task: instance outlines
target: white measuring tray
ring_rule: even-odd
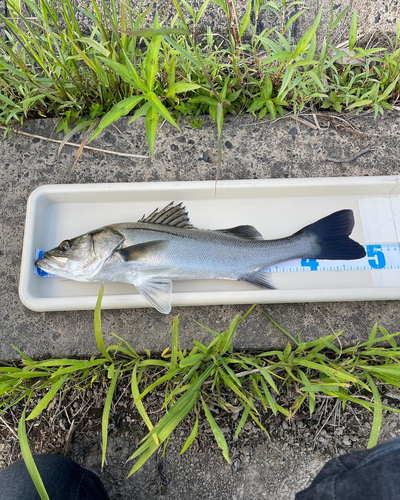
[[[83,283],[59,278],[41,277],[34,274],[35,249],[47,250],[55,247],[61,242],[102,226],[120,222],[133,222],[172,201],[185,203],[194,226],[205,229],[218,229],[247,224],[255,226],[266,239],[274,239],[287,236],[322,217],[340,209],[353,209],[356,224],[351,238],[367,246],[368,256],[362,260],[342,262],[330,261],[292,261],[273,269],[272,282],[277,290],[263,290],[240,282],[220,280],[206,280],[175,282],[173,286],[172,306],[193,306],[219,304],[233,304],[400,299],[400,253],[399,239],[400,227],[400,187],[399,176],[376,177],[247,180],[219,181],[215,192],[215,181],[94,184],[86,185],[47,185],[37,188],[28,199],[19,291],[24,306],[37,311],[50,311],[94,309],[99,289],[99,283]],[[102,308],[130,308],[149,307],[148,302],[130,284],[106,283]]]

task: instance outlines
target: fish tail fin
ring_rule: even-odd
[[[354,218],[353,211],[348,209],[335,212],[305,227],[296,234],[312,233],[315,237],[318,245],[318,253],[313,256],[308,256],[308,258],[339,260],[347,260],[360,259],[366,255],[364,247],[360,244],[349,237],[354,227]]]

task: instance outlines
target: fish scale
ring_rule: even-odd
[[[273,262],[278,262],[289,259],[300,254],[313,252],[313,242],[306,236],[276,240],[257,240],[241,239],[222,233],[212,231],[192,229],[189,235],[186,229],[177,228],[172,232],[167,228],[160,227],[156,231],[149,223],[144,227],[138,227],[126,229],[126,225],[114,225],[125,238],[123,248],[134,245],[164,239],[168,240],[168,247],[161,253],[150,253],[138,263],[137,259],[132,265],[135,269],[162,268],[176,268],[177,256],[185,254],[185,258],[179,261],[179,268],[169,272],[168,277],[174,280],[203,279],[206,272],[209,279],[236,279],[258,269],[268,266]],[[115,260],[109,260],[99,273],[97,281],[101,281],[106,278],[111,268],[119,263],[116,255]],[[166,277],[165,272],[160,272],[157,276]]]

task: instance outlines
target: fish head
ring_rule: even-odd
[[[46,272],[57,276],[80,281],[86,281],[93,277],[115,250],[124,241],[124,237],[119,233],[111,228],[106,227],[99,230],[84,234],[69,240],[64,240],[56,247],[44,253],[43,257],[37,260],[35,264],[38,268]]]

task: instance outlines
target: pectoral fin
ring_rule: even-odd
[[[163,250],[168,244],[168,240],[155,240],[130,246],[122,249],[118,251],[122,259],[127,262],[142,259],[149,256],[149,255],[153,255]]]
[[[160,313],[167,314],[171,311],[172,285],[172,280],[165,278],[151,277],[145,274],[134,281],[134,284],[138,290],[149,302],[153,307],[157,309]]]

